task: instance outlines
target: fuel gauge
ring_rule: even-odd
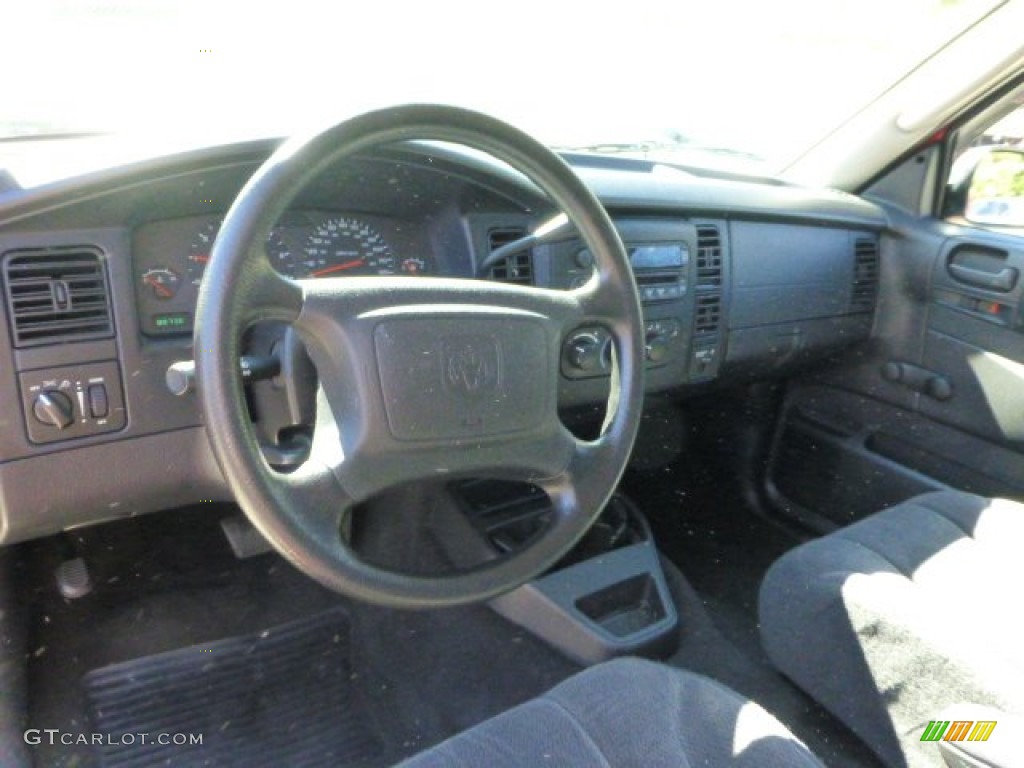
[[[175,297],[180,283],[180,277],[174,270],[163,267],[155,267],[145,271],[141,276],[142,284],[149,292],[152,297],[158,300],[165,301]]]

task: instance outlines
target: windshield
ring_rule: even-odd
[[[5,59],[9,64],[0,99],[0,137],[94,131],[162,138],[175,147],[228,140],[288,135],[305,127],[380,106],[406,102],[442,102],[478,109],[503,118],[557,147],[616,152],[748,166],[771,174],[898,80],[931,53],[990,10],[993,0],[802,0],[693,2],[636,0],[619,5],[528,0],[506,3],[349,1],[331,4],[306,0],[259,3],[165,0],[32,0],[13,12],[5,8]]]

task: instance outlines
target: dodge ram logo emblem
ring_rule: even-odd
[[[474,395],[491,392],[499,387],[501,376],[501,359],[498,346],[494,339],[485,337],[465,337],[445,343],[444,354],[443,375],[447,389],[453,393]]]

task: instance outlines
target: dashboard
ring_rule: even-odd
[[[7,406],[0,418],[0,545],[81,525],[230,496],[206,438],[195,393],[187,384],[196,301],[220,223],[236,194],[277,144],[257,141],[162,158],[42,187],[0,193],[0,270],[6,307],[0,314],[0,397]],[[642,161],[569,156],[565,157],[608,209],[629,253],[644,311],[648,392],[675,398],[740,381],[788,374],[870,337],[887,219],[878,207],[853,196],[759,181],[703,177]],[[409,144],[353,158],[319,176],[288,207],[264,244],[270,262],[283,274],[300,281],[352,275],[439,275],[568,290],[588,280],[594,258],[571,232],[489,264],[489,255],[526,235],[555,212],[526,179],[485,157],[444,146]],[[316,373],[292,331],[270,322],[256,325],[243,342],[249,412],[268,462],[284,468],[301,462],[315,418]],[[567,412],[593,412],[607,399],[612,363],[608,332],[600,326],[583,326],[566,335],[561,352],[559,404]]]

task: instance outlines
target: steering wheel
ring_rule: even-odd
[[[587,530],[615,489],[630,455],[642,411],[644,359],[643,324],[639,299],[624,247],[603,207],[566,164],[550,150],[517,129],[483,114],[445,106],[411,105],[367,113],[311,136],[286,141],[259,169],[237,196],[221,227],[199,295],[194,340],[198,388],[207,431],[216,459],[239,505],[257,529],[294,565],[329,588],[363,601],[395,607],[429,608],[486,600],[536,577],[557,562]],[[496,156],[529,178],[566,214],[595,258],[594,277],[578,290],[560,291],[477,280],[424,277],[344,277],[294,281],[275,271],[263,246],[274,223],[301,189],[326,168],[372,147],[413,140],[436,140],[464,145]],[[342,520],[354,505],[389,487],[417,480],[464,476],[495,477],[532,482],[548,493],[554,510],[546,531],[522,550],[468,570],[436,576],[411,575],[378,567],[361,559],[342,535]],[[272,319],[291,324],[306,346],[320,380],[310,458],[290,475],[275,471],[264,461],[247,411],[239,363],[242,334],[256,321]],[[582,325],[605,327],[612,339],[616,365],[604,428],[596,441],[579,441],[560,423],[557,408],[561,348],[567,336]]]

